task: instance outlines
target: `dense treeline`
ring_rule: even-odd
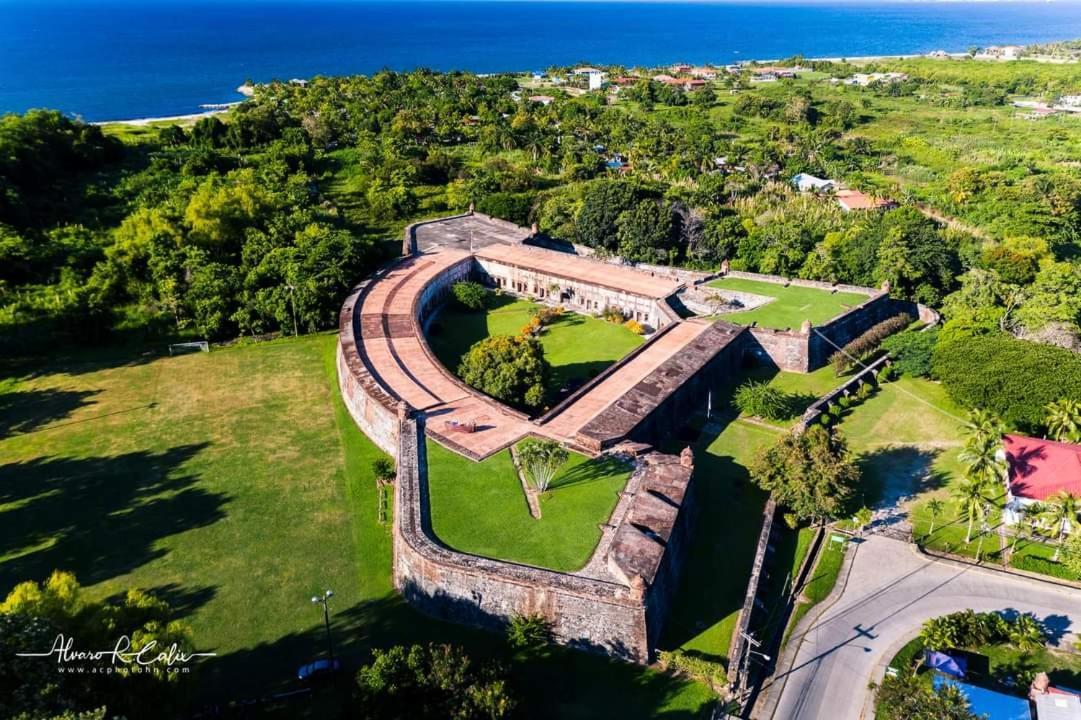
[[[377,238],[392,238],[409,219],[465,209],[472,201],[479,210],[523,224],[534,222],[549,236],[634,260],[712,268],[728,259],[735,268],[811,279],[877,286],[887,282],[894,294],[941,307],[950,323],[943,336],[997,333],[1066,345],[1076,344],[1081,310],[1076,238],[1081,237],[1081,178],[1069,164],[1029,162],[1017,140],[998,136],[992,163],[942,149],[943,138],[926,113],[942,94],[966,93],[973,107],[997,107],[1010,92],[1055,93],[1074,81],[1075,69],[916,61],[861,69],[907,71],[906,81],[853,88],[826,82],[824,75],[855,72],[854,66],[814,64],[822,79],[753,84],[749,72],[721,78],[709,90],[690,93],[644,78],[614,96],[548,87],[553,102],[533,102],[518,78],[420,71],[260,85],[252,98],[221,118],[204,118],[189,129],[171,126],[120,144],[97,128],[45,111],[3,118],[0,133],[0,333],[24,350],[33,338],[98,337],[126,328],[218,338],[277,331],[302,332],[330,326],[345,290],[382,258]],[[901,203],[887,212],[842,212],[829,198],[796,193],[788,180],[799,171],[830,177]],[[915,130],[903,136],[882,131],[877,122],[902,114]],[[946,228],[935,214],[964,219]]]

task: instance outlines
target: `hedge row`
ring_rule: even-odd
[[[846,372],[856,365],[856,361],[861,361],[876,350],[887,337],[907,327],[912,321],[912,317],[903,313],[878,323],[845,345],[842,350],[835,353],[830,357],[830,362],[836,373],[840,375]]]
[[[951,398],[966,408],[982,408],[995,413],[1010,427],[1029,433],[1039,433],[1044,426],[1045,405],[1066,397],[1081,401],[1081,356],[1063,348],[1016,339],[1006,334],[962,338],[939,343],[934,350],[932,368],[933,376],[940,380]]]

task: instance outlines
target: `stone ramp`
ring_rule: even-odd
[[[691,343],[710,327],[708,322],[689,321],[678,324],[629,361],[550,420],[544,426],[545,430],[553,435],[574,438],[578,431],[653,372],[672,356],[678,353]]]

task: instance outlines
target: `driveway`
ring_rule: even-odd
[[[875,534],[850,548],[835,594],[808,615],[792,635],[775,674],[764,689],[764,699],[754,717],[781,720],[857,720],[871,717],[868,682],[879,682],[889,660],[909,640],[915,636],[926,619],[968,608],[978,611],[1009,610],[1033,613],[1049,627],[1052,643],[1065,646],[1073,642],[1081,628],[1081,591],[1038,581],[927,559],[904,542]]]

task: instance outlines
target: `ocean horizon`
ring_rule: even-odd
[[[183,115],[242,99],[235,89],[244,82],[425,68],[485,73],[536,70],[578,62],[656,66],[679,61],[716,64],[793,56],[831,57],[915,54],[939,50],[961,52],[972,46],[1044,42],[1081,37],[1081,2],[876,2],[821,0],[814,2],[685,2],[533,0],[412,0],[405,2],[358,0],[162,0],[158,2],[51,0],[2,0],[0,14],[0,113],[47,106],[90,121]]]

